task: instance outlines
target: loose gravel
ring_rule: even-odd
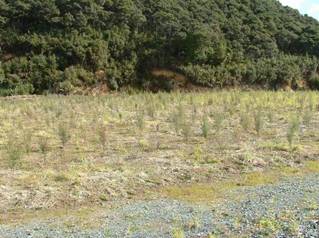
[[[245,187],[229,192],[224,200],[214,205],[196,205],[167,199],[133,203],[113,210],[104,215],[104,225],[100,229],[81,231],[81,228],[66,229],[57,219],[43,222],[36,222],[18,227],[6,226],[0,226],[0,238],[43,238],[88,237],[93,238],[108,237],[121,238],[125,237],[136,238],[159,238],[174,237],[178,232],[186,237],[194,238],[199,237],[275,237],[279,238],[292,237],[319,238],[319,175],[312,175],[297,179],[289,179],[278,184],[253,187]]]

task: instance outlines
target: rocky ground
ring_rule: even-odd
[[[83,227],[72,226],[66,227],[65,220],[57,218],[39,222],[36,218],[31,222],[22,226],[0,226],[0,237],[7,238],[19,237],[23,238],[36,237],[132,237],[140,238],[163,237],[279,237],[305,237],[314,238],[319,237],[319,174],[313,174],[300,178],[290,178],[276,184],[251,187],[241,187],[227,193],[224,199],[211,205],[207,203],[203,204],[184,202],[168,199],[163,199],[147,201],[137,201],[115,208],[111,208],[99,212],[103,214],[99,218],[100,226],[86,231]]]

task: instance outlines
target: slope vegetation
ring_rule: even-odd
[[[319,89],[318,67],[319,45],[319,23],[311,17],[303,16],[297,11],[288,7],[284,7],[276,0],[81,0],[77,1],[67,0],[0,0],[0,90],[2,95],[22,94],[65,93],[81,92],[85,89],[107,85],[109,89],[118,89],[124,86],[133,85],[151,89],[154,85],[170,90],[173,86],[170,81],[154,76],[151,72],[155,69],[170,70],[185,76],[193,83],[210,87],[219,87],[243,85],[256,85],[260,87],[273,89],[279,87]]]

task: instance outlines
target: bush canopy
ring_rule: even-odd
[[[310,17],[301,15],[297,10],[283,6],[276,0],[76,0],[0,0],[0,95],[59,93],[68,94],[99,85],[107,85],[109,89],[115,90],[128,85],[141,86],[150,85],[154,77],[150,73],[153,68],[162,68],[182,73],[193,83],[209,87],[220,87],[240,85],[256,85],[260,87],[274,89],[285,85],[295,89],[304,88],[319,89],[318,63],[319,51],[319,22]]]

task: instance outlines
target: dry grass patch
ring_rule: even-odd
[[[172,193],[179,197],[201,197],[212,196],[206,193],[208,181],[217,181],[214,194],[222,193],[221,188],[227,190],[240,186],[230,181],[218,185],[219,181],[232,175],[266,170],[273,166],[296,167],[318,158],[319,124],[319,94],[315,92],[262,92],[221,91],[217,92],[194,93],[122,94],[95,97],[89,96],[61,96],[33,97],[28,100],[16,99],[0,99],[0,173],[0,189],[7,191],[0,205],[0,212],[7,212],[8,205],[11,210],[18,210],[26,207],[33,208],[36,194],[46,195],[39,198],[40,209],[47,209],[46,204],[54,203],[57,208],[74,206],[79,207],[86,203],[97,205],[121,199],[133,199],[139,196],[143,198],[151,191],[156,191],[159,187],[173,186]],[[267,183],[270,177],[251,173],[243,185]],[[178,185],[186,183],[205,184],[180,190]],[[16,205],[10,202],[17,192],[26,192],[29,196],[18,196]],[[192,190],[196,191],[193,196]]]

